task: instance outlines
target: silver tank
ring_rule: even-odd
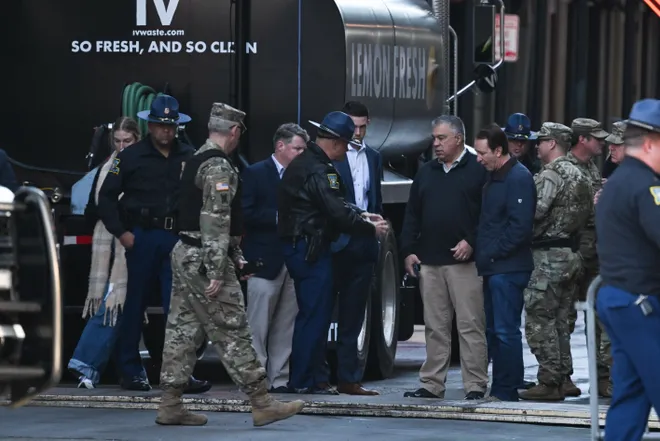
[[[435,5],[437,18],[427,2],[423,0],[334,0],[342,18],[345,34],[346,73],[345,100],[359,100],[369,107],[371,122],[365,141],[370,146],[380,151],[385,158],[421,153],[430,146],[430,120],[443,112],[448,89],[448,41],[449,9],[448,0],[437,0]]]

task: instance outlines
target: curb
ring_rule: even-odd
[[[368,403],[306,401],[306,406],[300,414],[310,415],[437,419],[481,421],[564,426],[575,427],[590,427],[590,414],[586,405],[582,411],[575,404],[564,410],[559,410],[556,405],[549,405],[545,403],[534,403],[538,407],[518,406],[514,403],[468,403],[464,401],[445,401],[440,405],[406,404],[380,404]],[[161,398],[148,397],[112,396],[41,395],[31,402],[27,406],[74,408],[91,408],[156,410]],[[249,400],[235,399],[199,398],[184,398],[183,401],[190,410],[212,412],[231,412],[250,413]],[[653,413],[648,426],[652,429],[660,429],[660,421]],[[599,415],[601,427],[605,422],[606,410],[602,406]]]

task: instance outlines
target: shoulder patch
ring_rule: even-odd
[[[655,204],[659,206],[660,206],[660,186],[653,186],[649,188],[650,192],[654,199]]]
[[[113,174],[118,175],[120,171],[120,166],[119,168],[120,160],[119,158],[115,158],[108,172]]]
[[[337,190],[339,189],[339,184],[338,175],[334,173],[328,173],[327,176],[328,181],[331,188]]]
[[[215,187],[216,191],[223,192],[229,191],[229,184],[225,182],[216,182]]]

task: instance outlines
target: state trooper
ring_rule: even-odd
[[[233,380],[250,398],[254,426],[261,426],[293,416],[303,408],[303,401],[284,403],[276,401],[268,394],[265,369],[258,360],[253,346],[242,293],[236,272],[246,264],[239,246],[242,229],[241,187],[239,173],[228,156],[234,151],[245,128],[243,121],[246,113],[222,103],[213,103],[208,126],[209,136],[206,142],[185,165],[181,178],[181,196],[177,214],[179,239],[172,252],[173,279],[172,292],[172,307],[168,316],[160,382],[163,393],[155,423],[163,425],[203,425],[207,423],[207,416],[191,413],[183,407],[181,398],[188,376],[192,373],[197,360],[195,350],[201,344],[205,333],[215,346],[225,368]]]
[[[537,199],[532,247],[535,267],[524,295],[526,317],[525,328],[527,342],[538,363],[538,385],[520,393],[519,397],[524,400],[561,401],[566,396],[581,392],[570,380],[569,374],[572,369],[569,323],[568,317],[572,307],[575,281],[580,271],[581,261],[577,253],[579,246],[578,233],[584,226],[592,211],[592,199],[591,184],[583,174],[566,156],[571,143],[572,131],[565,125],[552,122],[545,122],[538,133],[538,156],[545,165],[534,178],[537,190]]]
[[[117,362],[121,375],[121,386],[128,390],[149,391],[151,387],[141,361],[139,346],[147,303],[146,299],[155,287],[153,281],[159,281],[162,306],[166,317],[169,312],[172,279],[170,254],[177,240],[174,215],[179,190],[182,165],[194,152],[193,147],[182,142],[176,138],[176,126],[192,120],[188,115],[179,112],[179,103],[173,96],[162,95],[154,99],[149,110],[138,113],[138,117],[148,122],[148,136],[118,154],[114,160],[99,192],[97,208],[99,216],[108,231],[118,239],[126,250],[127,276],[126,297],[123,307],[118,339]],[[208,390],[212,387],[209,382],[197,380],[190,376],[185,393],[200,393]]]
[[[366,212],[344,200],[345,189],[341,177],[331,161],[345,158],[348,146],[353,137],[355,126],[350,116],[342,112],[330,112],[320,123],[309,121],[318,128],[316,142],[310,142],[307,149],[292,161],[284,173],[278,196],[278,234],[282,240],[286,266],[295,282],[299,310],[294,327],[289,387],[295,393],[338,394],[336,390],[325,382],[325,345],[333,312],[334,302],[331,244],[342,233],[365,236],[384,235],[388,229],[388,223],[379,215]]]
[[[605,140],[610,134],[603,129],[601,123],[595,120],[587,118],[578,118],[572,121],[571,128],[573,132],[573,145],[567,156],[583,173],[591,182],[594,197],[602,187],[602,176],[594,158],[602,155]],[[591,282],[598,274],[598,259],[596,247],[595,220],[595,212],[593,212],[580,234],[580,249],[579,253],[583,263],[582,272],[577,281],[574,300],[585,300],[588,287]],[[598,391],[599,395],[605,397],[611,396],[611,385],[606,369],[601,362]],[[573,306],[569,319],[571,334],[574,330],[577,317],[577,312]],[[579,396],[579,389],[574,389],[575,396]]]
[[[635,103],[630,113],[624,137],[626,158],[608,181],[596,206],[596,227],[602,284],[597,294],[597,312],[611,339],[613,359],[613,393],[606,420],[605,441],[641,441],[648,422],[651,406],[660,414],[660,380],[657,373],[660,362],[660,273],[658,266],[660,259],[660,157],[660,99],[645,99]]]
[[[509,150],[512,156],[516,157],[520,163],[524,165],[533,175],[540,171],[541,166],[533,145],[537,138],[536,133],[531,130],[531,121],[524,113],[515,113],[510,115],[503,130],[507,137],[509,144]],[[533,386],[533,384],[525,383],[526,388]]]

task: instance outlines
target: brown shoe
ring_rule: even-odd
[[[181,399],[185,386],[180,388],[163,387],[163,393],[155,422],[161,425],[173,425],[196,426],[201,426],[206,424],[208,420],[205,415],[191,413],[184,408]]]
[[[337,390],[341,393],[351,395],[359,395],[370,396],[379,395],[378,391],[365,389],[361,384],[357,383],[342,383],[344,384],[339,384]]]
[[[536,401],[563,401],[565,398],[561,387],[551,386],[539,383],[539,384],[530,389],[523,391],[519,392],[519,398],[523,400]]]
[[[570,377],[567,377],[567,378],[561,388],[564,395],[564,396],[569,397],[578,397],[581,395],[581,391],[573,382]]]

